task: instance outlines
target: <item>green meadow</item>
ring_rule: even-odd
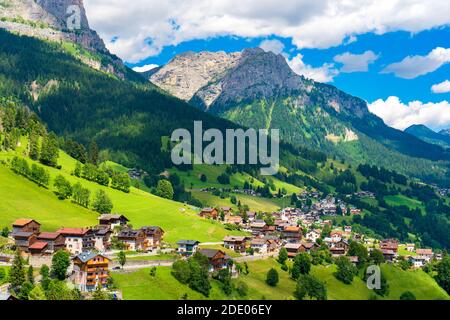
[[[165,231],[165,242],[174,243],[181,239],[194,239],[204,242],[212,242],[221,241],[225,235],[234,233],[225,230],[220,223],[207,220],[200,218],[190,206],[170,200],[160,198],[138,189],[132,187],[130,193],[125,193],[70,175],[75,166],[75,161],[66,154],[62,152],[58,163],[63,166],[61,170],[45,167],[50,173],[52,180],[60,173],[73,184],[79,182],[92,192],[91,200],[97,190],[103,189],[112,200],[114,206],[113,211],[126,215],[134,227],[139,227],[147,225],[154,225],[161,226]],[[22,218],[33,218],[42,223],[43,230],[54,230],[62,226],[69,227],[94,226],[97,222],[98,214],[74,204],[69,200],[61,201],[57,199],[52,185],[47,189],[39,187],[25,178],[17,175],[4,165],[0,165],[0,194],[5,195],[4,201],[0,202],[0,227],[10,226],[15,219]],[[10,158],[13,154],[2,154],[0,160]],[[31,165],[33,160],[27,159]],[[241,234],[239,231],[233,234]]]

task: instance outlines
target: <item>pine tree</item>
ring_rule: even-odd
[[[25,272],[22,259],[20,255],[20,251],[18,250],[17,250],[15,255],[11,269],[9,273],[9,280],[14,291],[17,293],[19,292],[21,287],[25,282]]]
[[[99,151],[97,143],[93,140],[92,140],[89,146],[89,163],[90,163],[96,166],[98,165]]]

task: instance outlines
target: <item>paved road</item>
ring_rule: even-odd
[[[245,256],[241,257],[233,258],[234,261],[239,262],[252,261],[263,260],[267,259],[271,257],[277,256],[278,254],[277,252],[273,252],[271,253],[264,254],[249,256]]]

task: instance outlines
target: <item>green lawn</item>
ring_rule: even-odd
[[[406,206],[411,209],[415,209],[418,208],[423,209],[424,205],[418,200],[409,198],[403,195],[396,195],[392,196],[385,196],[384,198],[387,203],[392,206]]]
[[[125,299],[178,299],[186,292],[189,299],[206,299],[202,295],[191,290],[171,276],[169,267],[158,267],[156,277],[152,278],[149,274],[149,268],[125,274],[113,274],[114,281],[123,292]],[[278,300],[294,299],[293,293],[297,283],[292,280],[287,272],[281,270],[280,265],[273,259],[248,262],[249,275],[240,275],[238,279],[233,279],[234,284],[241,281],[247,284],[249,290],[245,299],[255,300],[259,299]],[[449,299],[448,295],[435,282],[430,276],[422,271],[404,271],[394,266],[384,264],[382,270],[390,287],[388,296],[383,298],[376,296],[380,299],[397,300],[404,291],[412,291],[419,300],[436,299]],[[351,285],[347,285],[337,280],[334,275],[336,268],[335,264],[328,266],[313,266],[311,273],[322,281],[326,282],[328,298],[330,300],[367,300],[375,295],[359,277],[355,277]],[[210,299],[231,299],[238,298],[235,292],[229,297],[225,296],[216,282],[212,281],[212,291]],[[265,282],[267,273],[272,267],[278,271],[280,281],[276,287],[270,287]]]
[[[249,195],[241,194],[231,194],[236,196],[237,200],[240,200],[242,205],[248,205],[251,210],[256,212],[261,211],[266,212],[275,211],[282,207],[283,207],[282,199],[275,199],[277,198],[270,199],[255,197]],[[206,206],[218,207],[221,206],[228,206],[237,209],[237,206],[232,204],[229,198],[222,199],[218,196],[216,196],[209,192],[193,191],[193,196],[198,199]],[[285,203],[286,205],[290,204],[289,198],[285,198]]]
[[[212,242],[221,241],[226,234],[242,234],[238,232],[226,231],[220,223],[202,219],[187,205],[160,198],[138,189],[132,188],[128,194],[75,177],[70,174],[74,167],[73,159],[61,152],[62,156],[59,160],[63,168],[59,170],[47,167],[53,180],[58,173],[64,176],[73,184],[79,181],[93,193],[100,189],[105,191],[111,199],[114,205],[113,211],[121,213],[128,217],[134,227],[149,225],[161,226],[165,231],[165,242],[174,243],[181,239],[194,239],[204,242]],[[9,168],[0,165],[0,194],[11,195],[0,202],[0,228],[6,226],[11,227],[11,223],[16,219],[26,217],[36,219],[41,222],[44,230],[54,230],[61,227],[72,227],[91,226],[96,224],[98,214],[71,203],[70,200],[59,201],[53,192],[53,186],[49,190],[42,188],[22,177],[13,173]],[[33,162],[28,159],[29,163]]]
[[[440,288],[433,278],[422,270],[414,270],[404,271],[392,265],[383,265],[382,270],[388,282],[390,289],[388,299],[398,300],[401,294],[406,291],[410,291],[415,295],[418,300],[441,300],[443,299],[448,300],[450,297],[442,288]]]
[[[189,300],[199,300],[203,299],[220,300],[226,299],[224,295],[216,282],[212,280],[212,289],[209,297],[207,298],[201,294],[191,289],[187,286],[177,281],[171,274],[171,267],[157,267],[156,276],[151,278],[150,273],[150,268],[146,269],[141,269],[137,271],[129,273],[112,273],[114,282],[122,292],[124,300],[180,300],[186,293]]]

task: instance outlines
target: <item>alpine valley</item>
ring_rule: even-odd
[[[372,299],[449,299],[449,259],[445,251],[450,247],[450,153],[446,136],[417,127],[404,132],[391,128],[368,110],[366,102],[334,87],[307,79],[292,72],[284,57],[253,47],[237,53],[213,52],[187,52],[172,59],[168,64],[141,74],[133,71],[118,57],[109,52],[99,35],[90,28],[82,0],[0,0],[0,231],[0,298],[31,300],[120,299],[126,300],[273,299],[367,300]],[[173,165],[170,157],[172,132],[180,127],[193,131],[195,121],[203,121],[203,129],[280,129],[280,170],[275,176],[261,176],[258,165]],[[380,266],[383,287],[373,291],[366,286],[368,265]],[[81,29],[71,30],[65,26],[71,5],[80,7]]]

